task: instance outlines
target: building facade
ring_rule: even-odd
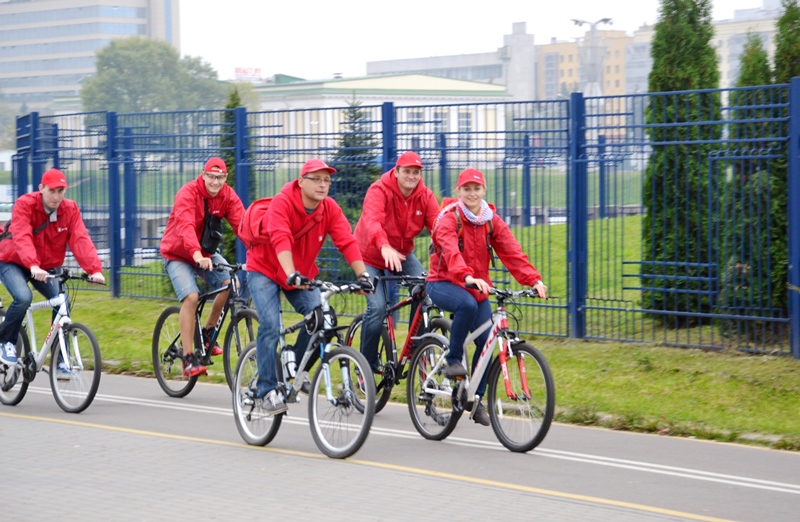
[[[179,51],[179,0],[119,0],[109,1],[87,0],[0,0],[0,94],[5,102],[26,112],[36,110],[47,112],[52,101],[59,97],[77,96],[84,78],[95,73],[96,52],[115,39],[137,36],[165,41]]]

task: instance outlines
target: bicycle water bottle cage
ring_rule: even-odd
[[[323,328],[324,324],[324,317],[323,312],[321,306],[318,306],[308,314],[304,317],[306,330],[309,335],[312,335]]]

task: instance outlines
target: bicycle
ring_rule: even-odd
[[[226,316],[230,313],[231,317],[222,347],[223,352],[222,356],[225,375],[228,385],[233,391],[233,376],[238,358],[244,346],[256,338],[258,319],[256,311],[246,306],[240,296],[240,287],[236,273],[245,268],[243,264],[231,264],[222,263],[213,265],[214,270],[230,269],[230,284],[223,287],[200,295],[195,315],[196,322],[194,336],[195,352],[203,365],[212,365],[210,350],[218,339]],[[168,306],[160,315],[154,329],[152,344],[152,359],[158,383],[167,395],[178,398],[188,395],[194,387],[199,376],[183,377],[183,363],[184,355],[180,335],[179,315],[181,306]],[[203,343],[201,318],[206,302],[212,302],[217,295],[227,290],[229,294],[218,319],[214,326],[207,346]]]
[[[534,347],[519,339],[516,333],[509,329],[506,303],[520,297],[539,297],[535,290],[513,291],[493,288],[491,292],[497,299],[496,309],[491,318],[464,339],[464,368],[472,367],[467,362],[467,347],[484,331],[491,329],[471,377],[448,379],[443,376],[450,341],[438,334],[430,333],[422,336],[419,347],[412,358],[407,385],[408,408],[414,426],[423,437],[430,440],[443,440],[453,431],[464,410],[472,411],[477,401],[477,389],[485,371],[489,371],[487,385],[487,408],[493,430],[500,442],[508,449],[515,452],[528,452],[544,440],[553,419],[555,404],[555,388],[551,370],[544,356]],[[499,355],[488,368],[492,353],[499,344]]]
[[[58,293],[54,298],[32,303],[28,309],[17,343],[18,362],[12,368],[0,363],[0,403],[11,406],[18,404],[24,397],[30,384],[38,372],[45,368],[46,357],[50,355],[49,377],[54,398],[61,409],[68,413],[80,413],[92,403],[98,389],[102,367],[100,348],[95,335],[88,326],[72,321],[69,303],[74,304],[74,299],[69,298],[70,289],[65,289],[66,280],[76,279],[93,283],[87,274],[76,276],[66,268],[58,270],[50,270],[47,279],[58,279]],[[33,317],[33,311],[55,309],[50,328],[40,349],[36,350],[37,343]],[[5,317],[5,310],[0,309],[0,318]]]
[[[378,346],[378,357],[382,372],[373,376],[376,382],[376,413],[380,412],[389,400],[393,387],[407,376],[407,363],[412,357],[420,335],[431,332],[437,332],[445,337],[449,336],[450,320],[441,316],[441,312],[434,306],[426,292],[426,281],[424,273],[422,276],[377,276],[376,283],[382,284],[387,301],[385,307],[386,314]],[[414,315],[409,327],[408,334],[399,354],[396,340],[393,316],[394,312],[409,306],[415,307]],[[345,336],[345,344],[352,347],[360,344],[363,319],[363,312],[353,320]],[[395,281],[398,286],[410,289],[409,295],[396,304],[392,305],[386,282]]]
[[[374,417],[375,389],[373,379],[358,381],[357,374],[366,375],[370,372],[368,363],[360,352],[339,343],[341,332],[348,326],[338,326],[334,310],[328,302],[335,295],[356,292],[361,289],[358,283],[337,284],[313,279],[309,287],[320,288],[321,305],[297,323],[284,328],[282,311],[280,318],[281,329],[276,367],[278,379],[278,392],[284,395],[287,404],[297,403],[307,377],[306,365],[314,354],[320,354],[320,363],[310,383],[308,412],[310,429],[315,443],[322,453],[332,458],[346,458],[354,454],[365,442]],[[258,378],[255,341],[246,347],[237,364],[234,391],[232,395],[235,424],[242,438],[250,445],[264,446],[273,440],[279,429],[285,412],[274,416],[261,408],[261,399],[251,397]],[[296,375],[292,375],[294,354],[285,337],[303,327],[307,328],[311,337],[301,360],[296,367]]]

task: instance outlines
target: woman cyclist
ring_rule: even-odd
[[[495,207],[485,202],[486,184],[483,174],[475,169],[467,169],[460,173],[456,187],[457,199],[445,205],[439,215],[432,234],[433,245],[427,289],[430,298],[440,308],[454,314],[450,332],[450,348],[444,373],[447,378],[466,376],[468,372],[462,363],[464,341],[468,334],[490,319],[493,310],[487,296],[492,285],[488,274],[494,251],[506,267],[520,284],[533,287],[541,298],[546,298],[547,288],[537,270],[530,262],[507,225],[495,212]],[[485,426],[490,424],[488,413],[479,400],[472,415],[474,421]],[[480,350],[490,333],[488,329],[475,340],[476,348],[472,363],[473,367],[477,362]],[[478,397],[482,399],[486,386],[486,371],[478,389]],[[476,289],[466,287],[475,285]]]

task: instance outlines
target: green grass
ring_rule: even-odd
[[[530,342],[541,349],[549,361],[554,374],[557,392],[557,421],[619,429],[764,445],[783,449],[800,450],[800,371],[800,361],[783,356],[748,356],[733,352],[709,352],[650,345],[575,341],[526,336]],[[82,291],[77,295],[73,319],[91,326],[99,339],[105,368],[108,372],[152,376],[151,349],[152,331],[159,312],[176,301],[126,298],[114,299],[96,292]],[[37,331],[41,344],[49,312],[38,312]],[[221,359],[205,380],[224,382]],[[405,381],[393,391],[393,400],[404,402],[405,386]],[[335,307],[353,312],[356,302],[334,303]],[[7,306],[11,301],[4,288],[0,295]],[[298,321],[295,314],[285,314],[284,321]],[[405,331],[398,332],[398,342],[403,342]],[[350,318],[340,317],[343,324]]]

